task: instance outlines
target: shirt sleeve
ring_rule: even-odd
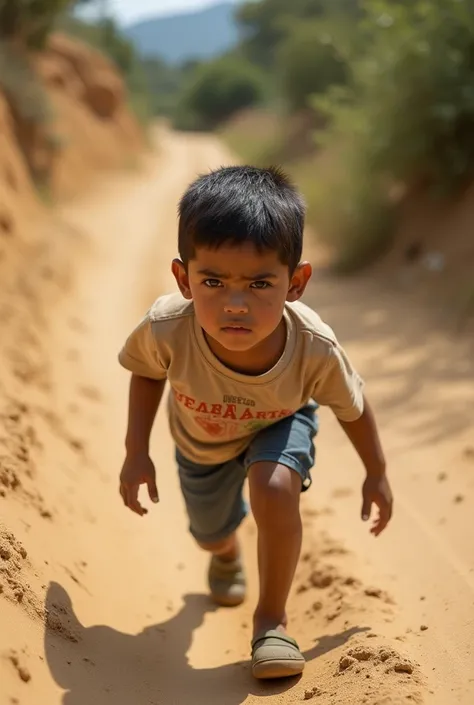
[[[356,420],[362,415],[364,408],[364,398],[363,393],[364,383],[362,379],[352,366],[347,355],[342,347],[337,343],[329,349],[327,362],[314,388],[313,397],[316,402],[321,405],[329,406],[339,420],[348,422]]]
[[[123,367],[136,375],[158,380],[166,379],[167,375],[167,366],[159,353],[158,346],[153,333],[151,321],[147,315],[132,332],[128,337],[118,356],[119,362]]]

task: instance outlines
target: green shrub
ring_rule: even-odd
[[[265,94],[264,82],[259,70],[251,64],[241,58],[233,56],[228,56],[200,65],[190,76],[177,107],[175,119],[175,125],[180,129],[189,129],[206,130],[215,128],[243,109],[257,105],[263,101]]]
[[[312,94],[322,94],[332,85],[346,84],[348,79],[348,69],[344,59],[340,56],[331,36],[320,22],[298,23],[279,50],[279,72],[281,79],[281,87],[287,106],[292,113],[307,108]]]
[[[16,51],[6,42],[0,42],[0,87],[20,119],[26,123],[34,123],[40,125],[46,125],[52,122],[54,115],[51,103],[47,94],[30,65],[25,55]]]
[[[3,0],[0,4],[0,39],[13,39],[32,49],[41,49],[50,33],[54,27],[57,19],[66,9],[71,4],[71,0]]]
[[[316,225],[322,237],[335,248],[338,262],[355,269],[384,250],[393,236],[393,208],[387,195],[393,182],[407,187],[423,185],[438,195],[456,192],[473,178],[474,158],[474,4],[472,0],[440,0],[436,3],[418,0],[406,4],[384,0],[370,0],[366,5],[367,16],[360,24],[359,54],[354,55],[349,63],[352,74],[349,86],[332,88],[324,97],[316,96],[312,105],[331,120],[331,130],[317,134],[317,143],[338,152],[339,174],[335,184],[328,186],[325,173],[310,187],[317,196]]]

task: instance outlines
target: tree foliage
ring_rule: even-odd
[[[338,153],[338,177],[330,183],[326,174],[313,175],[314,201],[318,205],[313,210],[320,234],[334,248],[337,266],[346,272],[362,267],[385,251],[393,238],[396,207],[390,195],[393,186],[402,187],[399,193],[414,188],[427,189],[438,197],[461,192],[474,176],[474,0],[412,0],[404,2],[389,0],[366,0],[364,16],[357,26],[357,39],[351,43],[347,64],[350,70],[350,78],[346,86],[332,87],[325,95],[313,97],[314,108],[325,113],[330,127],[319,135],[319,142],[328,145],[332,154]]]
[[[244,37],[243,44],[246,52],[250,59],[268,68],[273,67],[277,59],[278,49],[288,38],[294,30],[295,24],[299,25],[303,21],[341,16],[354,18],[360,13],[360,0],[293,0],[289,2],[285,0],[261,0],[257,3],[251,0],[242,5],[237,12],[237,20],[240,24]]]
[[[311,95],[325,93],[331,86],[347,84],[349,71],[344,58],[340,55],[331,35],[321,23],[315,20],[308,22],[300,22],[294,26],[290,34],[282,44],[278,54],[278,72],[281,78],[281,89],[287,106],[292,113],[309,107]]]
[[[471,176],[474,159],[474,4],[473,0],[438,0],[437,4],[424,0],[402,3],[391,0],[372,0],[366,3],[366,16],[359,26],[360,35],[364,37],[364,50],[355,55],[349,63],[353,75],[348,88],[318,103],[318,107],[324,107],[334,123],[333,134],[353,135],[352,141],[365,156],[371,169],[377,172],[390,172],[395,178],[408,181],[422,177],[433,183],[456,183]]]
[[[53,28],[57,19],[71,4],[71,0],[15,0],[3,0],[0,4],[0,37],[5,40],[14,40],[34,49],[42,47],[48,35]]]
[[[263,98],[265,90],[262,77],[258,69],[240,58],[232,56],[227,56],[220,59],[200,65],[196,71],[191,74],[178,106],[178,122],[179,126],[197,129],[212,129],[238,111],[258,104]]]

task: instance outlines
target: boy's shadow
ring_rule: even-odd
[[[251,675],[250,660],[211,668],[195,669],[188,663],[187,654],[192,642],[193,633],[203,622],[205,614],[217,610],[206,596],[190,594],[184,597],[184,605],[180,612],[163,623],[147,627],[137,635],[122,633],[107,626],[84,627],[75,615],[69,596],[63,587],[56,583],[50,583],[46,599],[48,619],[45,629],[45,652],[48,665],[57,684],[64,689],[63,705],[186,705],[191,702],[195,705],[241,705],[250,693],[261,696],[273,696],[289,689],[297,682],[294,678],[271,682],[257,682]],[[354,634],[369,630],[364,628],[355,627],[333,636],[321,638],[304,656],[309,661],[342,645]]]

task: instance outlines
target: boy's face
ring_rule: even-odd
[[[310,263],[301,263],[291,278],[287,265],[281,263],[277,254],[273,251],[259,253],[253,245],[249,243],[238,247],[224,245],[217,250],[197,248],[194,259],[189,261],[187,273],[181,260],[173,260],[173,272],[184,298],[193,299],[198,322],[210,338],[220,347],[232,352],[245,352],[257,347],[272,336],[281,324],[285,301],[294,301],[300,298],[311,275]]]

